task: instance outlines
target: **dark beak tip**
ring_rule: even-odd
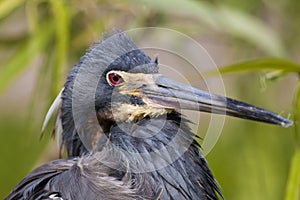
[[[280,123],[281,126],[286,128],[289,127],[293,126],[294,125],[293,121],[291,121],[286,119]]]

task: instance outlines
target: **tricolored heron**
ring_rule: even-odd
[[[289,126],[293,123],[278,115],[258,107],[232,99],[212,94],[172,80],[158,73],[158,64],[157,60],[152,61],[144,52],[137,48],[125,33],[119,32],[114,35],[103,40],[90,49],[80,60],[70,72],[64,87],[51,108],[46,118],[46,123],[54,110],[58,110],[56,130],[61,137],[61,143],[66,149],[68,158],[53,161],[39,167],[22,180],[6,199],[154,199],[217,199],[222,197],[219,187],[199,149],[200,145],[187,125],[187,120],[180,113],[180,109],[194,110],[231,116],[285,126]]]

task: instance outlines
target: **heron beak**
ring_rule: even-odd
[[[253,120],[278,125],[285,127],[291,126],[293,122],[284,118],[279,115],[264,109],[233,99],[209,93],[179,82],[170,79],[160,74],[131,74],[127,79],[126,83],[123,87],[130,95],[140,96],[147,105],[155,108],[174,109],[182,109],[200,111],[211,113],[222,114],[240,118]]]

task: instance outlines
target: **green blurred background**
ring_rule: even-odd
[[[228,96],[252,103],[297,120],[299,107],[298,101],[298,71],[290,66],[300,67],[296,63],[300,61],[300,28],[299,24],[300,14],[300,1],[292,0],[251,0],[195,1],[179,0],[117,0],[113,1],[105,0],[68,1],[58,0],[0,0],[0,151],[0,199],[3,199],[18,182],[35,167],[47,161],[58,158],[56,141],[50,139],[51,126],[47,130],[46,138],[39,140],[42,121],[49,106],[63,85],[67,72],[86,51],[92,43],[100,39],[102,32],[110,32],[114,27],[123,30],[140,27],[165,27],[185,33],[203,45],[219,67],[232,65],[234,63],[243,63],[233,70],[238,72],[224,74],[224,82]],[[227,117],[223,132],[216,146],[207,157],[211,167],[222,188],[225,198],[233,200],[262,199],[299,199],[300,169],[298,152],[299,142],[297,135],[298,127],[284,128]],[[263,64],[246,66],[242,61],[262,59]],[[270,57],[284,59],[290,61],[281,63],[277,60],[263,60]],[[276,70],[272,70],[273,66],[277,66]]]

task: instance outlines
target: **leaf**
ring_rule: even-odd
[[[219,73],[223,74],[237,72],[247,71],[268,70],[279,70],[283,72],[294,72],[299,73],[300,71],[300,65],[291,61],[282,59],[272,58],[266,58],[268,59],[264,59],[252,60],[243,62],[227,66],[219,68],[219,70],[217,71],[209,71],[207,75],[211,75]]]
[[[135,2],[140,4],[144,4],[156,10],[159,10],[166,13],[173,13],[171,14],[190,16],[201,20],[210,26],[217,31],[224,32],[233,35],[257,46],[269,54],[275,56],[286,56],[286,51],[279,37],[274,30],[270,28],[262,21],[258,18],[237,10],[233,8],[226,6],[215,6],[211,4],[207,3],[203,1],[183,0],[150,0],[152,1],[144,0],[134,0]]]

